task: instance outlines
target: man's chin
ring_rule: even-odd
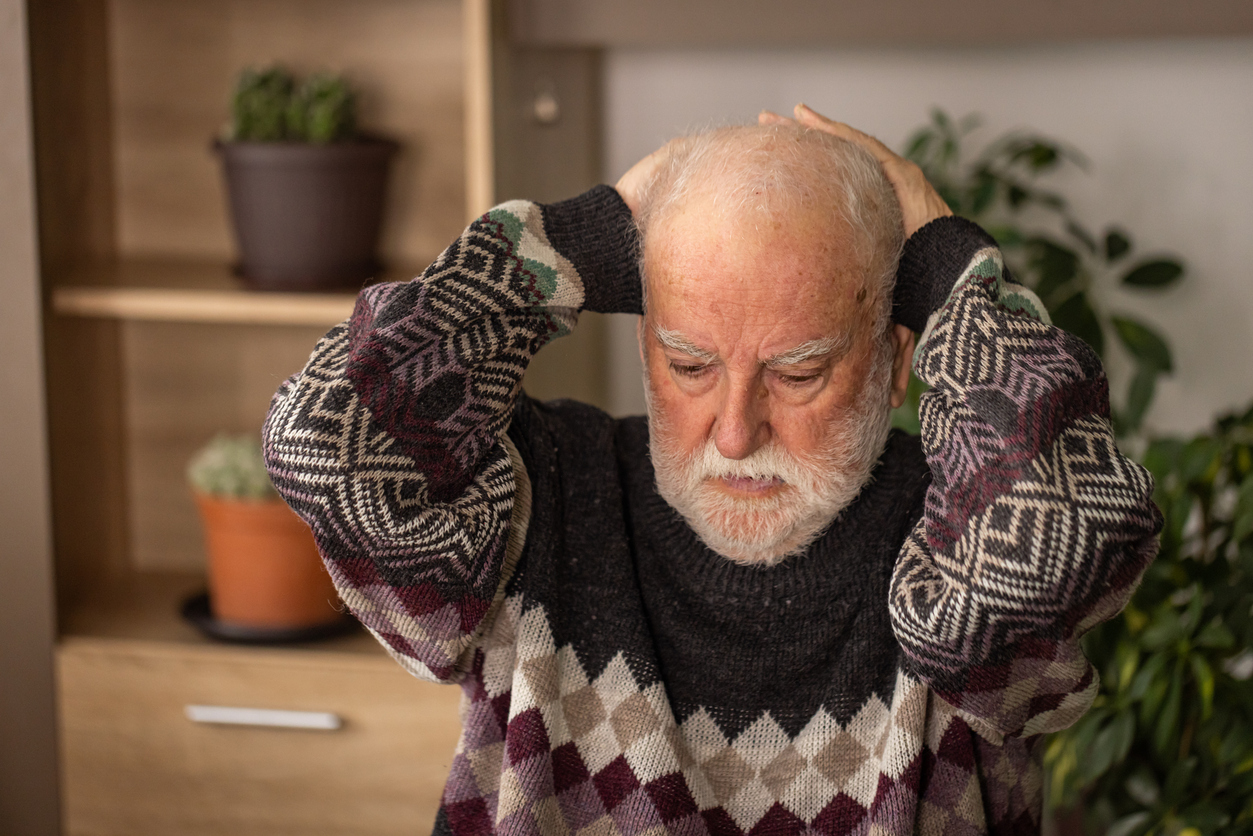
[[[713,551],[739,565],[774,566],[794,555],[802,553],[830,524],[838,514],[838,510],[830,512],[815,512],[798,517],[795,513],[783,513],[776,509],[769,511],[737,511],[700,509],[684,515],[701,540]]]

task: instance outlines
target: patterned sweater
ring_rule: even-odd
[[[344,601],[405,668],[420,677],[462,686],[462,730],[435,831],[465,836],[544,834],[939,834],[1038,833],[1041,811],[1040,736],[1077,720],[1094,698],[1098,677],[1076,643],[1082,633],[1122,608],[1155,550],[1160,521],[1147,472],[1120,455],[1110,434],[1106,380],[1098,360],[1081,341],[1049,325],[1032,294],[1010,281],[991,238],[970,222],[941,218],[910,237],[902,257],[893,316],[923,333],[912,362],[931,389],[922,399],[922,439],[894,432],[867,488],[807,552],[771,568],[738,566],[711,553],[655,491],[644,418],[618,420],[574,402],[536,403],[519,391],[533,353],[574,326],[579,310],[639,312],[641,296],[630,213],[614,190],[602,187],[560,204],[506,203],[475,221],[418,280],[363,290],[352,318],[320,340],[307,366],[277,392],[264,436],[274,485],[311,527]]]

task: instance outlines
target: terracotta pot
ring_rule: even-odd
[[[240,253],[239,274],[258,290],[311,290],[359,287],[379,271],[376,253],[381,229],[389,165],[399,146],[382,138],[364,138],[352,141],[319,145],[289,142],[219,142],[214,145],[222,160],[234,229]]]
[[[251,627],[282,628],[309,627],[342,619],[337,593],[318,553],[309,527],[282,500],[248,501],[195,494],[204,527],[208,562],[210,600],[214,617],[220,621]]]

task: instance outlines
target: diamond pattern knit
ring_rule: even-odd
[[[1095,696],[1096,674],[1076,644],[1082,632],[1121,609],[1155,550],[1159,520],[1147,473],[1119,455],[1110,434],[1105,377],[1086,345],[1049,325],[1033,295],[1009,281],[991,239],[969,222],[942,218],[912,236],[902,257],[894,317],[924,331],[913,364],[932,389],[923,399],[921,440],[894,433],[870,484],[807,553],[769,569],[736,566],[710,553],[655,491],[644,419],[617,420],[577,403],[536,404],[519,392],[526,365],[540,346],[574,327],[579,309],[638,312],[640,297],[630,214],[613,190],[601,187],[563,204],[506,203],[477,220],[417,281],[364,290],[351,320],[327,333],[305,368],[276,394],[264,438],[275,486],[311,526],[342,598],[408,671],[463,688],[463,730],[435,828],[457,836],[485,834],[935,834],[1038,833],[1041,806],[1040,735],[1073,723]]]

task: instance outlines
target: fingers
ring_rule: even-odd
[[[802,103],[797,105],[794,110],[796,121],[805,126],[822,131],[854,143],[866,149],[881,163],[895,162],[900,159],[893,151],[877,139],[844,123],[839,122],[826,118]]]
[[[619,179],[615,187],[633,214],[638,214],[643,193],[655,175],[671,156],[681,149],[690,140],[686,137],[677,137],[639,161]]]
[[[925,176],[917,165],[899,156],[877,139],[846,124],[828,119],[805,105],[799,103],[794,110],[796,122],[806,127],[824,132],[855,144],[869,152],[879,163],[894,191],[901,209],[904,231],[907,237],[934,218],[953,214],[949,207],[927,181]]]
[[[788,118],[768,110],[762,110],[758,115],[758,125],[783,124],[794,124],[794,120]]]

